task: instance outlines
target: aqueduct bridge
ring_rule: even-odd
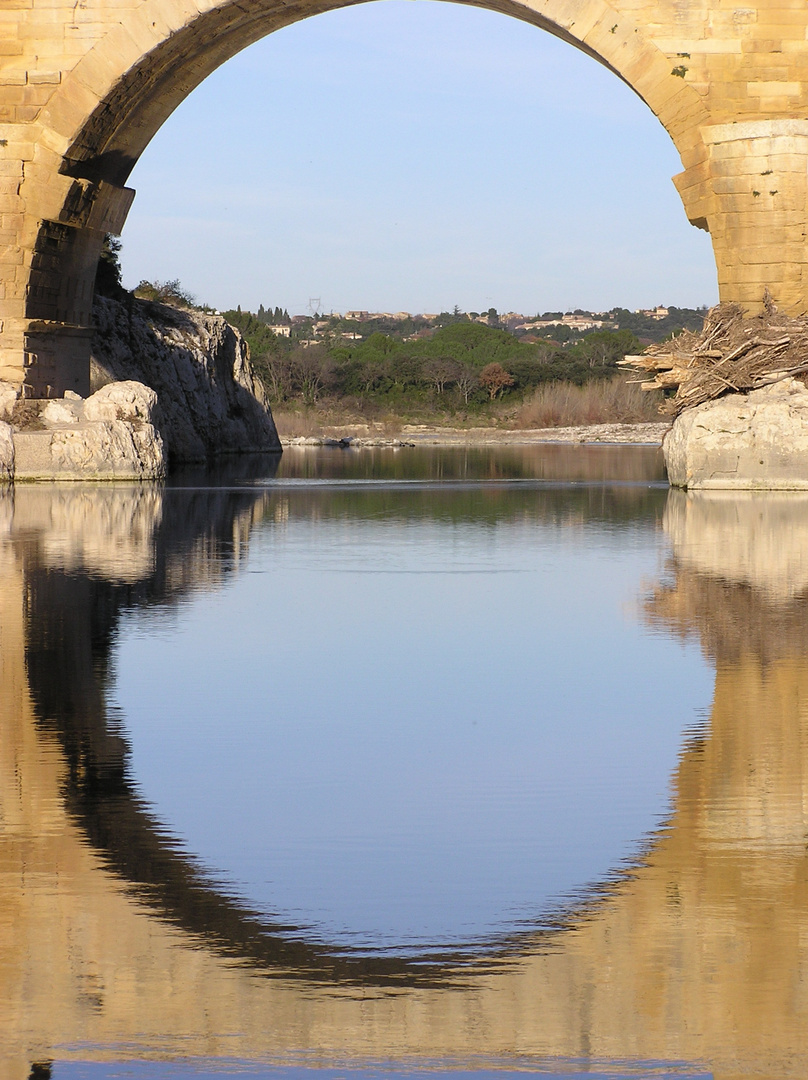
[[[87,393],[94,275],[103,235],[121,229],[134,194],[125,183],[140,154],[175,106],[215,68],[250,43],[285,25],[346,3],[336,0],[2,0],[0,18],[0,378],[23,385],[28,396],[61,396],[66,389]],[[556,35],[602,62],[636,91],[664,125],[681,156],[683,171],[674,178],[690,222],[712,234],[721,299],[757,309],[767,286],[778,304],[791,313],[805,309],[808,298],[808,250],[805,233],[808,180],[808,5],[800,0],[625,0],[476,0],[480,5],[517,17]]]

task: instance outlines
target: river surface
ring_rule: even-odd
[[[367,1080],[444,1075],[485,1080],[518,1076],[795,1078],[808,1071],[808,496],[670,492],[658,452],[649,447],[539,447],[297,451],[174,476],[165,486],[20,485],[0,498],[0,1074],[13,1080],[178,1080],[238,1074],[288,1080]]]

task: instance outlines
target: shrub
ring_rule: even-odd
[[[642,391],[637,384],[628,381],[623,374],[608,380],[592,380],[581,386],[564,382],[549,383],[538,387],[515,414],[515,425],[520,428],[536,428],[566,426],[578,426],[597,423],[633,423],[660,420],[659,407],[663,396],[659,393]]]
[[[196,297],[183,287],[177,278],[162,282],[158,281],[152,282],[142,280],[135,289],[134,293],[137,298],[149,301],[166,304],[171,306],[190,307],[196,307]]]

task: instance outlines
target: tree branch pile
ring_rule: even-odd
[[[738,304],[720,304],[709,311],[700,334],[688,331],[666,342],[650,345],[641,355],[625,357],[619,364],[653,376],[648,380],[638,380],[643,390],[676,390],[675,394],[667,397],[659,411],[676,417],[686,408],[693,407],[731,392],[745,392],[791,377],[808,376],[808,315],[794,318],[778,313],[767,293],[764,313],[744,319],[744,309]]]

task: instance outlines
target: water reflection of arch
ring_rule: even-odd
[[[478,944],[413,959],[358,957],[344,949],[308,942],[302,928],[268,919],[252,911],[217,886],[176,843],[139,794],[127,765],[128,745],[105,702],[118,620],[130,609],[171,606],[192,589],[212,586],[233,571],[246,547],[251,526],[263,518],[284,523],[291,516],[309,520],[355,513],[362,502],[365,513],[452,522],[493,523],[525,515],[524,488],[491,482],[484,486],[443,480],[440,508],[436,508],[433,485],[410,484],[404,501],[395,485],[347,486],[339,492],[310,486],[275,491],[251,488],[178,486],[160,494],[157,489],[122,490],[121,534],[140,536],[147,549],[136,559],[129,547],[117,562],[94,550],[95,567],[81,567],[81,557],[65,560],[65,543],[31,542],[36,529],[19,524],[29,543],[25,551],[27,673],[40,728],[58,740],[67,762],[65,804],[95,850],[103,853],[104,863],[165,918],[227,956],[239,957],[262,969],[305,979],[425,985],[484,970],[519,951],[526,936],[533,943],[573,921],[575,917],[554,911],[551,925],[499,941],[495,956],[481,957]],[[577,530],[586,521],[608,522],[619,528],[649,527],[648,506],[661,510],[664,494],[662,487],[582,486],[572,499],[561,483],[538,487],[542,497],[527,510],[529,518]],[[53,489],[21,492],[28,516],[56,532]],[[101,531],[110,528],[110,491],[88,492],[86,510],[102,519]],[[151,528],[131,524],[137,517],[151,518]]]
[[[631,873],[611,884],[588,909],[573,911],[558,933],[526,933],[502,959],[465,970],[462,979],[441,980],[441,966],[420,972],[340,968],[332,955],[285,954],[273,980],[254,981],[250,957],[261,966],[248,931],[268,932],[222,893],[217,913],[237,922],[188,923],[183,903],[204,880],[179,882],[182,899],[151,887],[145,863],[175,857],[169,842],[157,851],[142,848],[130,868],[115,864],[119,842],[105,834],[92,838],[106,868],[130,875],[128,893],[183,935],[170,946],[198,966],[200,941],[212,979],[208,1008],[230,995],[243,1032],[238,1050],[246,1056],[302,1045],[294,1040],[313,1037],[320,1052],[366,1055],[519,1054],[595,1058],[655,1057],[706,1060],[716,1075],[804,1076],[808,997],[800,991],[808,966],[808,907],[804,815],[808,710],[808,666],[788,633],[799,621],[800,593],[777,594],[783,575],[764,558],[765,578],[748,570],[754,559],[739,563],[732,551],[754,551],[758,538],[798,535],[806,513],[794,500],[783,521],[759,501],[745,521],[735,500],[730,521],[717,502],[674,494],[667,499],[666,526],[674,546],[670,578],[648,601],[647,616],[658,625],[700,635],[719,668],[710,722],[685,749],[676,776],[672,817]],[[121,751],[91,684],[103,689],[104,667],[85,653],[89,690],[73,698],[63,726],[73,731],[75,745],[66,755],[78,764],[66,788],[83,831],[94,800],[123,798],[134,816],[144,812],[128,789]],[[222,566],[232,565],[231,510],[190,543],[221,544]],[[47,626],[41,623],[31,652],[33,683],[44,681]],[[245,521],[264,511],[254,493],[238,493],[230,504]],[[283,1020],[283,1031],[259,1026],[270,1006]],[[761,631],[745,640],[729,610]],[[85,623],[102,652],[109,639],[97,623]],[[57,730],[41,710],[47,701],[36,691],[38,722]],[[775,651],[765,625],[784,626]],[[136,829],[155,830],[147,815],[135,821]],[[107,604],[107,626],[122,608]],[[226,1024],[224,1005],[216,1022]]]
[[[349,974],[338,957],[295,938],[297,928],[264,920],[213,885],[190,856],[185,855],[136,790],[127,762],[128,745],[107,710],[106,693],[110,680],[110,661],[118,622],[126,611],[155,605],[166,607],[175,604],[191,589],[214,586],[233,572],[245,550],[256,509],[261,510],[263,494],[248,490],[191,486],[164,493],[156,489],[123,492],[123,501],[138,505],[151,520],[151,564],[128,576],[81,572],[41,558],[41,550],[29,540],[24,555],[26,582],[26,670],[39,726],[60,744],[67,765],[64,792],[66,808],[110,870],[130,884],[137,896],[174,924],[229,956],[245,957],[268,969],[325,977]],[[96,514],[103,509],[107,492],[92,491],[86,496]],[[28,490],[16,501],[37,502]],[[379,975],[400,973],[381,964]],[[43,491],[42,508],[54,495]],[[171,503],[171,513],[165,513],[164,500]]]

